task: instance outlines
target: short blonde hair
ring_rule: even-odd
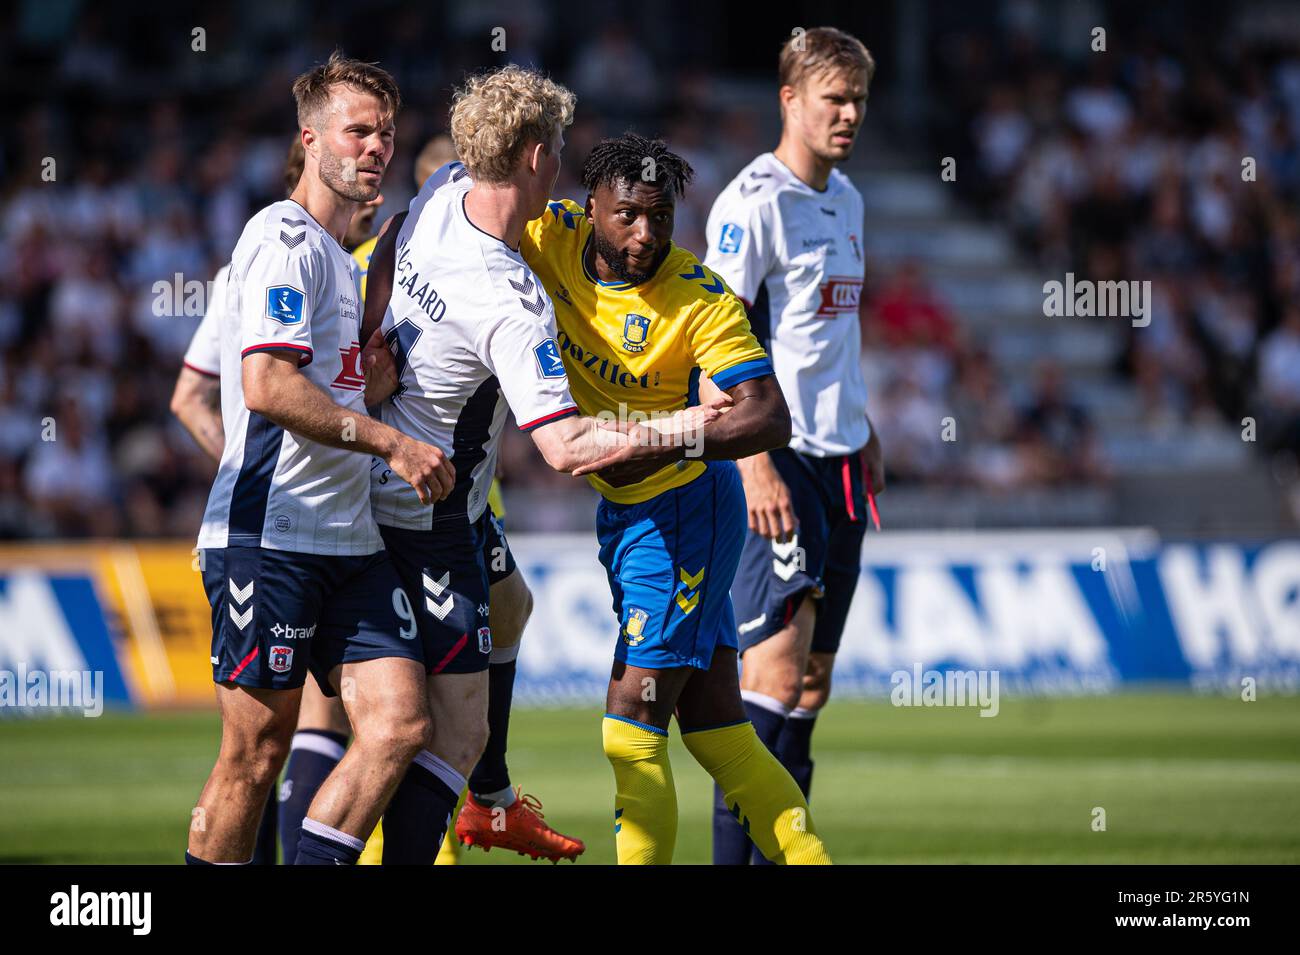
[[[381,101],[386,115],[394,120],[401,107],[400,93],[395,80],[388,72],[376,65],[347,57],[337,48],[326,61],[299,75],[293,83],[292,91],[296,102],[299,126],[305,128],[312,123],[329,100],[333,86],[342,85],[373,95]]]
[[[778,70],[779,84],[797,89],[811,76],[827,73],[850,72],[864,72],[868,86],[875,73],[875,60],[861,41],[852,35],[832,27],[818,27],[797,32],[786,41],[781,50]]]
[[[415,164],[415,174],[418,189],[431,175],[444,165],[459,158],[456,153],[450,137],[444,133],[440,133],[428,141],[418,155]]]
[[[473,76],[455,93],[451,112],[450,131],[455,149],[475,180],[498,184],[509,180],[526,145],[531,142],[549,145],[556,132],[572,123],[576,98],[569,90],[536,71],[512,65],[494,71]]]

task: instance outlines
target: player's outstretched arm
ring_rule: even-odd
[[[439,449],[415,440],[366,415],[338,405],[323,391],[298,371],[299,356],[287,350],[268,350],[247,355],[242,364],[242,379],[245,403],[248,409],[300,436],[331,447],[376,455],[385,460],[395,473],[415,489],[423,504],[444,499],[455,486],[455,471],[450,461]]]
[[[559,420],[530,432],[547,463],[557,471],[567,471],[578,476],[619,465],[634,465],[646,474],[684,457],[694,438],[711,422],[717,419],[731,402],[728,398],[712,405],[689,408],[651,421],[605,421],[590,417],[572,417]]]
[[[396,240],[407,213],[403,212],[394,215],[384,223],[372,253],[366,279],[366,293],[359,341],[368,343],[376,331],[381,328],[384,316],[390,302],[395,272]]]
[[[176,383],[171,401],[170,409],[209,457],[219,463],[225,447],[223,422],[221,415],[220,379],[212,376],[199,373],[187,367],[182,367]]]

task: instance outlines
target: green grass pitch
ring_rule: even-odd
[[[1300,863],[1300,697],[1263,698],[1255,702],[1163,692],[1085,698],[1008,700],[996,718],[980,718],[976,709],[896,708],[882,702],[833,702],[816,731],[813,819],[838,863]],[[217,750],[219,727],[214,712],[0,720],[0,863],[175,863],[181,860],[190,812]],[[613,863],[612,775],[600,749],[600,708],[518,710],[514,713],[509,757],[514,780],[542,799],[548,822],[588,843],[582,862]],[[710,782],[685,751],[674,729],[671,749],[681,814],[675,862],[706,863],[710,857]],[[502,851],[461,853],[464,862],[539,864]],[[1093,831],[1094,807],[1105,809],[1105,831]]]

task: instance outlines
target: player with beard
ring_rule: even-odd
[[[426,659],[410,608],[369,510],[369,456],[379,455],[427,504],[447,496],[456,481],[453,467],[441,452],[368,417],[358,365],[360,305],[354,266],[340,243],[359,204],[375,199],[393,148],[394,119],[401,99],[388,73],[336,53],[293,83],[307,167],[292,196],[256,213],[245,228],[232,256],[220,340],[224,450],[199,537],[204,584],[213,610],[212,662],[223,726],[219,756],[191,818],[187,863],[247,863],[268,792],[284,763],[308,669],[327,692],[343,694],[357,740],[318,794],[305,821],[296,861],[328,864],[352,862],[431,731],[422,696]]]
[[[723,789],[735,814],[770,859],[787,864],[830,863],[798,787],[757,737],[741,703],[737,673],[735,621],[728,593],[744,540],[744,494],[733,460],[781,446],[789,439],[789,414],[766,354],[751,332],[741,303],[692,253],[672,243],[675,207],[693,173],[688,164],[659,141],[629,133],[596,145],[583,167],[581,181],[588,192],[585,207],[570,201],[550,201],[544,216],[529,223],[520,250],[555,302],[560,348],[574,398],[583,413],[627,420],[677,411],[692,404],[701,368],[730,399],[730,409],[700,430],[689,456],[684,448],[670,464],[580,468],[600,493],[596,530],[619,625],[603,723],[603,744],[616,780],[614,815],[619,864],[666,864],[672,861],[678,816],[667,743],[669,722],[675,714],[687,749]]]

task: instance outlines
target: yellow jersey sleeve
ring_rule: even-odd
[[[532,254],[544,259],[560,254],[572,255],[577,240],[585,238],[583,227],[586,223],[585,211],[573,200],[549,200],[545,213],[526,224],[521,250],[527,261]]]
[[[774,373],[769,357],[754,335],[741,301],[727,289],[721,294],[703,301],[689,320],[686,331],[687,345],[697,365],[721,389],[725,390],[743,381]]]
[[[351,254],[359,269],[360,277],[360,289],[363,301],[366,293],[368,271],[371,258],[377,243],[378,236],[374,236],[355,248]]]

